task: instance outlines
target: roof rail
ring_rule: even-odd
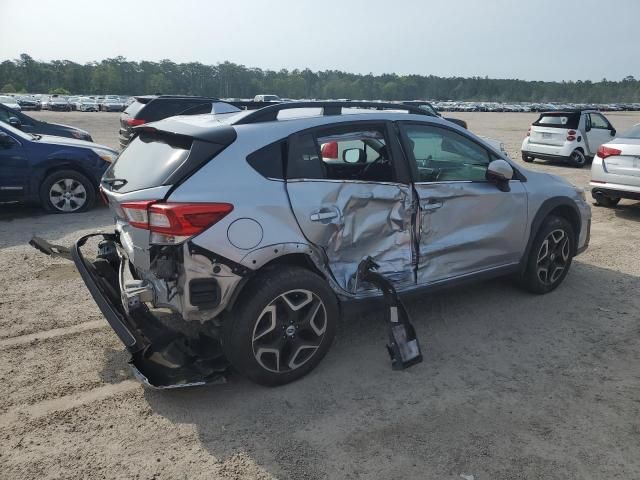
[[[277,120],[278,112],[285,110],[307,108],[321,108],[323,116],[336,115],[342,115],[342,108],[356,108],[386,110],[405,110],[413,114],[434,116],[420,107],[400,103],[382,102],[339,101],[338,101],[304,101],[300,102],[288,102],[271,105],[265,107],[254,111],[233,123],[237,125],[259,123]]]

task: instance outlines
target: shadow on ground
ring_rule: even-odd
[[[459,478],[462,473],[479,479],[546,478],[550,479],[640,477],[639,375],[637,367],[640,358],[638,317],[640,280],[636,277],[576,262],[569,277],[556,292],[539,297],[519,291],[503,280],[467,286],[411,301],[407,304],[424,349],[424,362],[403,372],[392,371],[385,348],[386,332],[380,313],[352,314],[340,326],[338,337],[327,357],[315,371],[297,383],[277,388],[263,388],[235,376],[225,385],[178,391],[145,391],[151,409],[176,423],[194,424],[204,447],[218,460],[243,451],[270,473],[281,478]]]

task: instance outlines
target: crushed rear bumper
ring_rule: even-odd
[[[174,388],[224,382],[229,363],[224,357],[218,340],[215,333],[211,328],[192,329],[188,331],[180,330],[180,322],[171,323],[170,319],[162,318],[155,314],[143,303],[135,308],[125,308],[121,297],[124,269],[129,263],[123,255],[117,234],[92,233],[79,238],[71,249],[71,256],[85,284],[108,323],[131,354],[130,364],[136,377],[144,383],[154,388]],[[108,260],[103,258],[93,262],[86,259],[81,251],[89,239],[100,235],[105,243],[113,247],[114,254]]]

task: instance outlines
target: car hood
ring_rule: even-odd
[[[42,135],[38,142],[42,143],[59,145],[64,146],[82,147],[89,148],[96,148],[104,150],[117,154],[118,152],[113,149],[109,147],[92,142],[70,138],[65,137],[61,137],[46,135]]]

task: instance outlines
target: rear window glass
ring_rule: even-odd
[[[138,101],[135,101],[127,107],[124,111],[124,113],[132,117],[135,117],[137,113],[141,110],[144,105],[144,104]]]
[[[169,178],[186,160],[189,155],[192,142],[190,138],[168,135],[161,135],[154,133],[143,132],[133,140],[104,174],[103,181],[109,188],[122,193],[163,185]],[[114,188],[109,187],[110,183]]]
[[[640,139],[640,124],[637,124],[629,130],[620,135],[621,138],[638,139]]]
[[[180,114],[185,111],[201,105],[205,103],[208,108],[210,114],[211,110],[211,101],[183,99],[156,99],[147,104],[146,106],[139,116],[147,121],[146,122],[159,120]]]
[[[540,126],[556,128],[571,129],[576,129],[578,126],[580,115],[571,113],[547,113],[541,115],[539,119],[533,124],[536,126]]]

